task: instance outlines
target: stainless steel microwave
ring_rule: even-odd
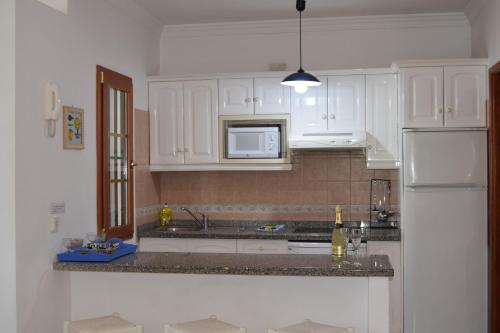
[[[289,126],[289,115],[259,115],[257,116],[223,116],[219,117],[220,123],[220,143],[221,161],[224,163],[285,163],[289,162],[288,140]]]

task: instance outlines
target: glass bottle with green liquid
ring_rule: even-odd
[[[347,242],[346,243],[347,238],[346,232],[343,225],[342,218],[342,209],[338,204],[336,207],[336,215],[335,226],[332,233],[332,256],[338,258],[343,258],[346,256]]]

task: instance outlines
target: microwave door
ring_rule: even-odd
[[[228,131],[228,159],[242,159],[265,158],[279,158],[279,151],[276,144],[271,144],[269,141],[271,137],[277,140],[278,135],[268,134],[270,133],[269,128],[230,128]]]

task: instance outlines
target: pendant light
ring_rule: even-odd
[[[297,0],[296,4],[296,8],[299,13],[299,44],[300,54],[299,52],[300,67],[297,72],[287,76],[281,83],[282,85],[294,87],[296,92],[303,93],[307,91],[308,87],[318,86],[322,83],[314,76],[304,71],[302,67],[302,13],[305,9],[305,0]]]

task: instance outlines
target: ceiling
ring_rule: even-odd
[[[297,0],[135,0],[136,3],[142,6],[165,25],[224,22],[270,20],[296,18],[295,4]],[[463,12],[469,0],[307,0],[304,16],[308,18],[378,15],[408,14],[455,12]]]

